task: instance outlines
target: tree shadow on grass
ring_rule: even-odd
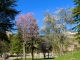
[[[36,60],[45,60],[41,58],[42,59],[33,59]]]
[[[55,58],[42,58],[40,59],[33,59],[36,60],[53,60]]]

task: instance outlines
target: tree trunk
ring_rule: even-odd
[[[25,50],[26,52],[25,47],[25,42],[23,42],[23,60],[26,60],[26,53]]]
[[[18,53],[17,55],[17,60],[18,58]]]
[[[45,53],[43,51],[44,58],[46,58]]]
[[[64,55],[63,54],[63,47],[61,43],[60,45],[60,56]]]
[[[49,50],[48,52],[48,59],[49,57]]]
[[[32,46],[32,60],[34,60],[34,50]]]
[[[6,60],[6,53],[3,53],[3,57],[2,55],[3,59],[4,60]]]
[[[32,39],[32,60],[34,60],[34,50],[33,41],[33,37]]]

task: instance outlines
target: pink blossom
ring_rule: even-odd
[[[19,14],[17,19],[16,20],[16,25],[21,28],[22,32],[23,39],[25,40],[25,38],[30,37],[36,37],[38,33],[38,25],[36,24],[38,24],[34,17],[33,13],[29,13],[25,14]]]

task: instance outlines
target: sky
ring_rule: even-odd
[[[40,28],[45,24],[43,24],[44,16],[44,12],[48,10],[51,12],[55,12],[57,10],[61,8],[63,8],[70,7],[68,8],[74,7],[74,3],[73,0],[19,0],[15,3],[19,6],[16,6],[16,9],[19,11],[21,11],[20,14],[28,14],[26,13],[30,12],[34,13],[34,16],[38,22],[39,29]],[[15,31],[14,33],[16,33]]]
[[[22,11],[19,13],[23,14],[27,14],[29,12],[33,12],[34,13],[34,17],[35,17],[37,21],[38,19],[38,25],[40,29],[43,25],[44,15],[44,13],[45,11],[50,10],[52,12],[54,12],[60,8],[73,7],[74,5],[74,4],[73,0],[20,0],[15,4],[19,5],[15,8],[20,11]]]

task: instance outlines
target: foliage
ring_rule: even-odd
[[[14,55],[14,53],[18,54],[22,53],[22,41],[20,40],[18,35],[13,35],[11,38],[10,49],[11,53],[13,53]]]
[[[0,42],[0,52],[1,54],[5,52],[8,52],[9,50],[9,44],[7,42],[1,41]]]
[[[3,35],[5,36],[7,36],[5,35],[6,34],[6,31],[8,31],[11,30],[14,25],[14,19],[17,14],[20,12],[15,9],[15,6],[17,6],[15,3],[17,2],[17,0],[0,0],[0,40],[5,40],[6,41],[7,38],[2,38]],[[3,33],[3,34],[2,33]],[[2,35],[1,35],[2,34]]]
[[[48,40],[45,38],[43,38],[40,43],[39,45],[39,49],[43,54],[45,59],[46,57],[45,53],[48,53],[48,59],[49,57],[49,52],[52,51],[52,46],[49,41],[50,40]]]
[[[19,14],[17,21],[16,19],[16,24],[20,30],[19,30],[22,37],[23,43],[23,49],[24,55],[23,53],[24,57],[24,60],[25,60],[25,48],[27,40],[31,40],[31,46],[32,50],[31,48],[32,52],[31,51],[32,55],[32,60],[34,58],[33,53],[34,49],[35,37],[37,37],[38,33],[38,27],[37,22],[32,13],[27,13],[29,14]]]
[[[43,52],[45,53],[50,51],[50,46],[51,48],[49,41],[46,39],[42,39],[40,44],[40,48],[39,49]]]
[[[69,26],[72,18],[71,12],[72,14],[71,9],[68,9],[62,8],[53,13],[47,12],[45,14],[44,21],[45,27],[44,25],[41,29],[41,33],[45,35],[48,39],[49,40],[54,43],[51,45],[53,45],[53,49],[55,49],[56,47],[54,46],[58,46],[57,47],[57,50],[61,52],[61,55],[63,50],[63,46],[66,42],[67,44],[67,34],[64,34],[68,31],[67,27],[67,23]],[[55,44],[56,44],[57,45],[55,45]]]
[[[40,37],[36,38],[33,44],[34,52],[38,52],[39,54],[39,49],[40,51],[39,46],[41,42],[42,41],[38,38]],[[32,45],[30,44],[32,44],[31,40],[27,40],[26,47],[26,52],[29,53],[32,51]]]
[[[10,40],[9,42],[8,37],[5,31],[5,34],[4,32],[0,32],[0,41],[4,41],[5,43],[5,39],[9,44],[10,42]]]
[[[21,29],[21,33],[24,41],[27,39],[25,38],[34,37],[36,36],[38,32],[38,28],[37,23],[32,13],[27,13],[29,14],[20,14],[17,20],[16,21],[16,25],[19,26],[17,27]]]
[[[0,0],[0,45],[1,43],[0,48],[1,46],[0,52],[3,52],[1,53],[9,51],[9,45],[10,41],[8,39],[8,35],[7,37],[6,31],[10,31],[12,28],[14,24],[14,21],[13,23],[15,16],[20,12],[16,10],[15,8],[16,4],[14,3],[18,1],[16,0]]]
[[[75,24],[77,25],[73,28],[72,29],[76,31],[77,31],[76,38],[80,43],[80,0],[72,0],[74,1],[76,6],[74,7],[73,12],[73,18],[74,24]]]

